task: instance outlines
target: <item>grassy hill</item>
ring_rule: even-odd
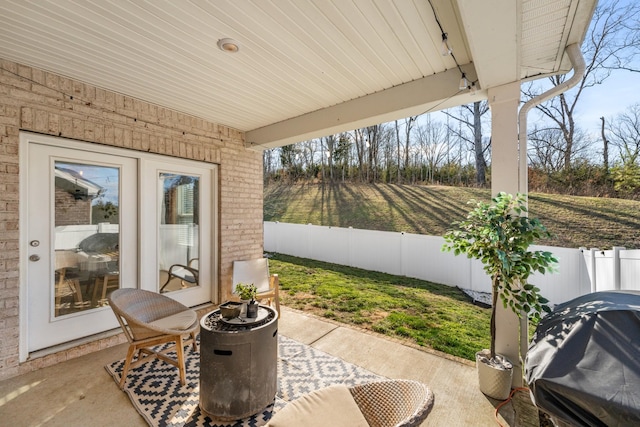
[[[264,221],[271,221],[344,227],[434,235],[443,235],[452,222],[464,218],[470,207],[466,202],[471,199],[490,200],[490,190],[439,186],[423,186],[384,184],[298,184],[292,185],[272,184],[264,188]],[[629,249],[640,249],[640,202],[630,200],[531,193],[529,197],[530,216],[539,218],[554,235],[553,239],[536,243],[572,248],[583,247],[596,247],[606,249],[616,246],[623,246]]]

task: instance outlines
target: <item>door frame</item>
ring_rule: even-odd
[[[110,146],[24,131],[20,131],[19,141],[19,198],[18,202],[19,216],[19,344],[19,363],[29,360],[28,341],[29,334],[28,289],[29,249],[28,200],[26,196],[28,190],[29,152],[29,144],[34,143],[59,147],[99,153],[137,159],[139,165],[138,170],[138,212],[141,204],[140,189],[141,184],[140,173],[140,163],[146,160],[184,165],[187,169],[189,165],[205,165],[211,169],[211,232],[210,236],[211,244],[210,256],[211,302],[216,303],[218,298],[219,290],[219,237],[220,233],[219,220],[219,165],[215,163],[210,163],[198,161]],[[136,257],[139,267],[141,258],[140,231],[141,215],[138,213],[138,245]],[[141,274],[142,268],[138,268],[137,286],[141,283]],[[63,343],[53,347],[67,348],[70,343]],[[85,337],[71,342],[87,340]]]

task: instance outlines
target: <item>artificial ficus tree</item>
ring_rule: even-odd
[[[465,220],[452,223],[454,227],[444,235],[443,251],[453,251],[455,255],[465,254],[470,258],[478,259],[483,263],[485,272],[491,277],[492,288],[491,341],[491,359],[495,358],[496,320],[496,308],[499,297],[505,307],[510,309],[519,316],[526,315],[533,320],[538,320],[544,312],[549,312],[548,300],[540,294],[540,289],[528,282],[530,275],[535,272],[544,273],[553,271],[557,260],[550,251],[529,251],[529,246],[537,239],[550,236],[549,232],[538,219],[527,217],[526,196],[518,193],[515,197],[501,191],[490,203],[469,201],[476,206],[467,215]]]

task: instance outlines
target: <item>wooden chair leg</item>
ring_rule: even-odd
[[[276,309],[279,318],[281,317],[280,306],[279,297],[277,294],[275,298],[274,297]]]
[[[132,361],[134,354],[137,353],[137,349],[135,345],[131,344],[128,349],[127,354],[123,368],[121,374],[121,379],[119,385],[120,389],[123,389],[128,371]]]
[[[83,308],[87,306],[84,301],[79,281],[76,279],[71,279],[70,281],[72,289],[73,289],[75,298],[75,304],[74,304],[76,308]]]
[[[280,319],[281,315],[280,309],[279,294],[279,278],[278,274],[273,274],[270,278],[271,288],[274,289],[274,296],[273,298],[275,301],[276,310]]]
[[[97,298],[98,294],[98,290],[102,281],[106,281],[106,277],[101,281],[101,277],[96,277],[94,284],[93,292],[92,296],[92,300],[95,301],[96,305],[98,305],[99,301]],[[103,284],[103,287],[107,285]]]
[[[194,351],[197,352],[198,350],[197,342],[196,339],[196,335],[197,335],[195,331],[191,333],[192,345]]]
[[[61,307],[61,301],[62,297],[60,293],[61,292],[58,288],[58,284],[56,287],[55,293],[56,291],[55,302],[55,315],[56,317],[59,315]]]
[[[176,339],[176,349],[180,381],[183,386],[186,384],[186,370],[185,366],[184,353],[183,340],[180,334]]]

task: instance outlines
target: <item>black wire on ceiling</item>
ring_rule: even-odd
[[[448,40],[448,33],[444,29],[438,17],[434,6],[431,0],[428,1],[430,5],[436,22],[440,30],[442,38],[442,44],[441,49],[443,56],[450,55],[454,61],[455,64],[461,75],[460,84],[459,86],[460,90],[468,89],[475,92],[476,88],[477,80],[469,82],[464,71],[462,69],[453,52]]]

